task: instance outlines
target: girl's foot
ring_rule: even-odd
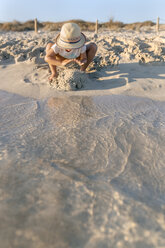
[[[54,78],[57,78],[58,74],[57,73],[53,74],[50,74],[52,75],[48,78],[51,83]]]

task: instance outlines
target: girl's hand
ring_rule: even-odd
[[[85,65],[83,64],[87,63],[87,59],[85,58],[81,60],[80,59],[81,65]]]
[[[85,64],[87,61],[87,59],[77,60],[79,59],[74,59],[74,62],[78,63],[77,64],[81,66]]]
[[[60,63],[64,66],[68,64],[74,60],[71,59],[65,59]]]

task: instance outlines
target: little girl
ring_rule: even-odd
[[[87,45],[85,45],[86,39],[85,34],[81,33],[80,29],[78,25],[74,23],[67,23],[62,26],[61,31],[57,36],[55,40],[55,44],[49,42],[46,48],[46,53],[45,60],[49,65],[52,74],[49,78],[50,82],[54,77],[57,77],[57,73],[56,66],[64,66],[71,62],[77,63],[80,67],[80,71],[85,71],[88,65],[90,64],[94,57],[96,53],[97,49],[97,47],[95,43],[90,43]]]

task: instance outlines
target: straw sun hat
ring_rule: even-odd
[[[56,43],[58,47],[66,49],[73,49],[80,48],[85,44],[86,40],[85,34],[81,33],[80,27],[75,23],[66,23],[62,26],[61,31],[57,36],[56,39]]]

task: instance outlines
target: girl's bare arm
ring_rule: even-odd
[[[75,62],[81,66],[85,64],[87,61],[87,56],[85,51],[84,53],[80,54],[80,57],[76,59],[74,59]]]
[[[68,59],[57,59],[57,57],[53,50],[54,49],[50,49],[47,53],[45,57],[45,61],[50,64],[53,65],[60,66],[64,66],[72,61]]]
[[[84,63],[83,64],[87,62],[87,55],[85,51],[84,53],[80,54],[80,62]]]

